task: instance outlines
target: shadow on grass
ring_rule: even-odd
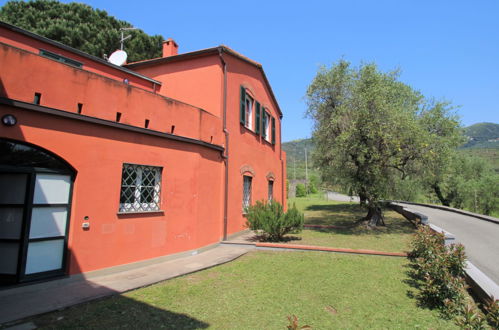
[[[268,237],[264,235],[256,235],[246,239],[247,242],[256,242],[275,243],[283,243],[295,241],[300,240],[302,240],[302,238],[297,236],[294,236],[290,234],[286,234],[282,239],[278,240],[272,240],[268,239]]]
[[[174,312],[159,308],[131,298],[120,295],[116,295],[111,297],[95,301],[74,306],[64,310],[43,315],[32,319],[38,328],[42,329],[49,328],[65,329],[84,328],[100,329],[123,328],[135,328],[152,329],[156,328],[173,329],[184,329],[188,330],[201,329],[205,329],[211,326],[207,323],[196,319],[188,315]]]
[[[389,213],[391,210],[387,209],[383,210],[385,217],[386,226],[382,226],[374,228],[370,228],[359,222],[359,219],[366,215],[367,211],[356,204],[347,203],[343,204],[328,204],[324,205],[318,204],[310,205],[305,208],[307,212],[305,224],[312,225],[326,225],[342,227],[344,228],[306,228],[309,230],[326,233],[332,233],[346,235],[368,235],[391,234],[410,234],[414,232],[414,228],[410,222],[390,215]]]

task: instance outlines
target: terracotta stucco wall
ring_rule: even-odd
[[[150,66],[134,67],[134,71],[162,82],[161,88],[158,92],[162,95],[183,101],[194,106],[199,107],[219,117],[222,117],[223,77],[221,63],[218,55],[211,55],[179,61],[174,61],[162,64],[158,64]]]
[[[253,203],[258,200],[268,200],[268,175],[274,175],[274,199],[286,205],[285,197],[282,193],[282,188],[285,183],[285,175],[281,158],[281,127],[277,104],[274,103],[260,70],[254,66],[231,56],[225,56],[229,73],[228,80],[227,118],[228,128],[231,133],[229,148],[230,157],[229,174],[229,216],[228,234],[232,234],[244,229],[246,220],[242,213],[243,185],[243,173],[249,166],[254,172],[245,174],[253,177],[251,198]],[[252,98],[260,103],[276,121],[275,146],[254,132],[254,127],[249,129],[240,124],[240,89],[243,85],[251,94]],[[255,121],[255,113],[253,109],[253,124]]]
[[[120,122],[126,124],[139,127],[145,127],[145,121],[149,121],[148,129],[167,133],[171,132],[174,125],[174,134],[195,139],[219,145],[223,145],[222,123],[220,119],[200,109],[123,83],[97,74],[69,66],[23,50],[0,44],[0,62],[2,66],[0,96],[27,102],[33,102],[35,92],[41,94],[41,100],[40,105],[76,113],[78,109],[78,103],[82,104],[82,115],[94,117],[111,121],[116,121],[117,113],[121,113]]]
[[[73,194],[69,236],[70,262],[70,273],[78,273],[151,258],[202,247],[219,241],[222,234],[222,169],[220,152],[203,147],[101,126],[0,105],[0,116],[8,113],[17,116],[18,125],[2,129],[1,137],[32,143],[48,150],[63,158],[75,168],[77,173]],[[161,208],[165,212],[118,215],[122,168],[124,162],[162,167],[161,196]],[[89,220],[91,229],[87,231],[80,227],[86,216]]]
[[[130,85],[140,87],[145,89],[151,91],[159,87],[154,85],[151,81],[146,80],[108,65],[103,64],[89,59],[80,55],[61,48],[13,31],[5,27],[0,26],[0,43],[4,43],[30,52],[36,54],[40,53],[40,49],[46,50],[69,58],[77,61],[83,64],[83,69],[110,78],[120,81],[127,79]]]
[[[167,133],[175,126],[174,135],[220,145],[224,143],[221,119],[201,109],[123,83],[95,73],[71,67],[24,50],[0,44],[0,97],[31,103],[35,92],[42,93],[40,106],[77,114],[77,103],[83,103],[82,113],[71,119],[0,104],[0,117],[7,113],[17,116],[18,124],[12,127],[3,126],[0,137],[31,143],[48,150],[63,158],[77,170],[73,191],[69,238],[70,259],[69,264],[71,274],[89,271],[199,248],[219,241],[223,233],[223,162],[220,150],[198,145],[83,121],[91,117],[116,122],[116,112],[122,112],[120,123],[143,128],[149,118],[148,130]],[[161,209],[165,212],[118,215],[123,162],[162,167]],[[91,225],[87,232],[80,227],[86,216]]]

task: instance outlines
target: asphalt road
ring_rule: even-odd
[[[343,202],[359,202],[359,197],[355,196],[349,196],[335,192],[329,191],[326,194],[326,196],[327,200],[331,200]]]
[[[467,256],[470,261],[498,285],[499,283],[499,224],[460,214],[448,211],[421,206],[399,203],[410,209],[424,214],[429,217],[429,222],[455,235],[457,243],[462,243],[465,247]]]

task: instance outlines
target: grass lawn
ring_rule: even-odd
[[[409,247],[408,245],[415,230],[414,226],[402,216],[395,212],[390,210],[384,210],[386,227],[382,227],[369,229],[364,226],[358,226],[341,229],[318,228],[310,229],[304,229],[302,233],[288,235],[289,244],[297,244],[314,245],[343,248],[362,249],[368,249],[391,252],[403,252],[408,251]],[[330,225],[346,227],[352,226],[356,220],[366,215],[366,211],[360,207],[358,203],[352,203],[329,201],[325,200],[321,195],[314,195],[304,198],[293,198],[288,201],[291,204],[295,203],[298,209],[305,214],[305,224]]]
[[[451,329],[456,327],[452,322],[439,319],[437,312],[418,308],[415,300],[406,294],[413,289],[404,282],[407,262],[405,258],[348,255],[316,252],[289,252],[257,251],[248,254],[233,262],[120,295],[45,315],[34,319],[35,324],[43,328],[83,328],[108,329],[112,328],[227,329],[285,329],[288,324],[287,316],[294,314],[299,318],[300,325],[308,324],[315,329],[363,329],[367,328],[386,329]]]

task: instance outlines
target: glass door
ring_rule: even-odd
[[[35,179],[33,199],[30,219],[26,261],[24,273],[26,276],[51,271],[63,270],[64,263],[65,241],[68,218],[70,189],[71,185],[71,179],[69,175],[37,173]]]
[[[0,138],[0,284],[9,284],[46,278],[65,274],[66,268],[67,245],[71,200],[72,186],[76,173],[68,163],[45,149],[26,143]]]
[[[25,207],[29,182],[29,174],[25,173],[12,173],[4,172],[0,174],[0,272],[0,280],[4,283],[13,283],[17,282],[21,264],[25,223]]]

